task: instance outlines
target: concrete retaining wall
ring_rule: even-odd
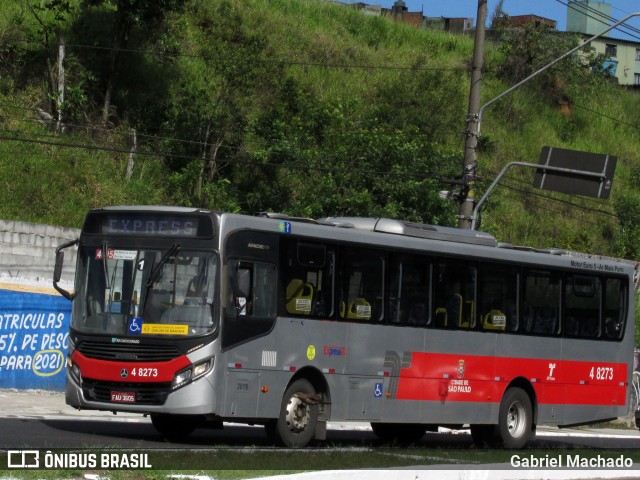
[[[80,235],[80,230],[26,222],[0,220],[0,282],[20,284],[26,282],[39,285],[52,285],[53,271],[55,263],[55,249],[64,242],[75,239]],[[73,285],[77,247],[75,248],[65,250],[65,259],[61,285]]]
[[[65,366],[72,304],[53,289],[53,274],[55,263],[55,250],[60,244],[78,238],[80,230],[25,222],[0,220],[0,384],[3,388],[63,390],[65,383]],[[77,248],[65,249],[65,259],[60,286],[73,292],[73,286]]]

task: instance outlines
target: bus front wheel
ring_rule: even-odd
[[[500,404],[498,425],[496,431],[499,441],[505,449],[520,449],[525,447],[528,441],[532,439],[534,433],[533,426],[532,404],[528,395],[523,389],[516,387],[512,387],[506,391]]]
[[[276,439],[284,445],[291,448],[300,448],[305,446],[314,438],[318,417],[318,408],[315,389],[309,381],[301,378],[293,382],[286,390],[282,401],[279,418],[271,427],[267,426],[267,432],[272,434]]]

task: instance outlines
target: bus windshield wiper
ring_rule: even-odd
[[[107,263],[108,253],[108,249],[107,242],[103,242],[102,245],[101,253],[103,262],[103,267],[105,278],[105,288],[109,290],[110,290],[111,286],[108,270]]]
[[[179,250],[180,246],[176,243],[177,244],[173,244],[161,258],[157,265],[155,265],[149,275],[148,279],[146,283],[146,289],[142,305],[141,312],[144,312],[148,298],[149,294],[149,288],[157,281],[160,276],[163,267],[174,254]]]
[[[146,283],[146,287],[149,288],[157,281],[164,266],[168,261],[180,248],[179,244],[175,243],[167,251],[161,258],[157,265],[153,268]]]

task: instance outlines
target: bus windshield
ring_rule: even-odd
[[[216,291],[217,256],[212,252],[194,251],[183,249],[177,243],[166,249],[148,249],[140,250],[112,247],[105,243],[100,247],[80,247],[78,254],[78,268],[76,282],[76,294],[73,308],[72,327],[80,333],[97,333],[124,336],[150,335],[175,336],[191,336],[208,334],[215,330],[214,300]]]

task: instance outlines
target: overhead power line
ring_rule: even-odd
[[[602,226],[602,222],[595,219],[591,219],[590,217],[581,217],[579,218],[564,211],[557,210],[553,208],[550,208],[548,204],[545,204],[544,207],[538,204],[528,203],[526,208],[531,208],[535,213],[548,214],[565,219],[569,217],[575,220],[588,223],[594,226]],[[552,198],[546,197],[531,191],[525,191],[521,192],[514,188],[505,185],[506,190],[516,192],[514,193],[504,192],[503,195],[512,200],[521,203],[523,199],[522,195],[542,197],[545,200],[555,200]]]
[[[344,69],[371,70],[406,71],[468,71],[468,67],[463,66],[457,67],[434,67],[403,65],[383,65],[351,63],[329,62],[316,62],[286,58],[273,58],[237,57],[218,55],[209,55],[162,51],[112,47],[108,46],[94,45],[86,45],[74,43],[65,43],[65,47],[92,50],[127,53],[169,58],[187,58],[222,61],[227,61],[241,63],[269,64],[291,66],[314,67]],[[31,43],[26,40],[21,40],[22,43]]]
[[[353,161],[336,166],[316,166],[288,163],[264,162],[234,158],[219,160],[220,163],[242,165],[299,170],[306,170],[330,173],[344,173],[345,168],[356,166],[360,163],[357,159]],[[130,149],[55,141],[19,137],[0,134],[0,140],[30,143],[64,148],[79,149],[93,151],[103,151],[114,153],[130,154]],[[432,174],[413,172],[409,173],[389,171],[363,170],[359,169],[357,173],[367,176],[388,176],[420,180],[442,180],[434,178]],[[201,160],[201,156],[195,156],[176,154],[169,152],[150,151],[138,150],[135,155],[150,157],[167,157],[191,160]],[[316,161],[335,161],[335,159],[323,158],[312,158]],[[9,131],[9,133],[21,133]]]
[[[514,179],[503,179],[500,183],[501,186],[517,192],[541,198],[547,201],[550,201],[566,205],[576,209],[582,210],[588,212],[609,216],[618,219],[618,215],[609,211],[598,208],[594,208],[570,201],[563,198],[559,198],[530,189],[520,188],[508,183],[510,181],[517,181],[526,185],[525,182]],[[570,198],[578,198],[581,200],[592,200],[581,196],[566,194],[564,195]],[[488,180],[480,180],[480,184],[487,185],[490,183]],[[494,172],[488,172],[495,177],[498,174]],[[523,201],[521,197],[519,201]]]
[[[603,24],[603,25],[608,26],[619,21],[617,19],[594,8],[582,3],[578,5],[562,0],[554,0],[557,2],[577,12],[585,14],[589,18]],[[640,29],[624,23],[614,28],[620,32],[633,38],[640,40],[640,36],[634,34],[630,32],[634,32],[640,34]],[[626,32],[624,29],[630,30]]]

